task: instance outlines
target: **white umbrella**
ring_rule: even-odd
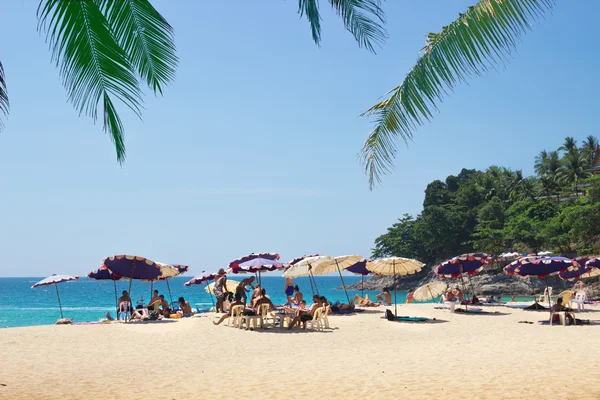
[[[80,278],[77,276],[61,275],[53,274],[53,275],[42,280],[36,283],[31,287],[32,289],[40,286],[55,285],[58,300],[60,309],[61,319],[64,318],[58,288],[58,283],[75,280],[77,280]]]
[[[358,255],[344,255],[325,260],[317,264],[317,266],[312,270],[313,274],[318,275],[323,275],[338,272],[349,304],[350,302],[345,285],[341,271],[355,264],[360,261],[362,257]]]
[[[374,261],[370,269],[375,274],[390,276],[394,276],[394,292],[395,314],[397,317],[397,303],[396,276],[398,275],[402,276],[411,275],[421,271],[421,270],[425,264],[413,259],[398,257],[390,257],[377,260]]]
[[[309,276],[309,281],[311,284],[311,288],[314,293],[315,289],[318,296],[319,294],[314,277],[314,271],[318,268],[320,264],[324,263],[328,263],[332,261],[334,257],[328,256],[314,256],[305,258],[293,265],[285,272],[283,276],[287,278],[294,278],[304,276]],[[312,288],[314,283],[314,289]]]
[[[538,253],[537,254],[537,255],[542,256],[546,256],[554,253],[551,251],[543,251]]]
[[[418,301],[426,301],[434,299],[446,292],[447,288],[447,283],[440,281],[435,281],[424,285],[416,289],[413,294],[413,298]]]

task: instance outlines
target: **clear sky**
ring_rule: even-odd
[[[85,274],[101,265],[102,258],[115,254],[138,254],[157,261],[190,264],[192,274],[224,267],[230,259],[252,252],[279,251],[285,260],[307,253],[369,255],[375,238],[404,213],[419,213],[427,183],[459,172],[463,167],[484,169],[495,163],[532,174],[534,156],[542,149],[555,149],[568,134],[581,140],[590,134],[600,136],[597,125],[600,59],[597,50],[596,28],[600,2],[589,0],[577,2],[558,1],[554,13],[535,25],[509,63],[459,88],[440,105],[441,112],[418,132],[413,145],[399,149],[395,172],[385,178],[383,185],[371,193],[356,156],[370,129],[369,121],[356,117],[401,80],[414,63],[428,33],[450,22],[476,0],[387,1],[384,5],[388,18],[389,40],[376,56],[360,48],[323,0],[323,43],[319,49],[312,41],[308,22],[297,15],[297,1],[153,1],[175,29],[180,63],[176,80],[160,99],[147,92],[143,122],[121,108],[126,131],[127,159],[122,168],[116,161],[113,145],[97,123],[80,116],[69,103],[43,37],[36,32],[36,1],[0,0],[0,58],[5,66],[12,112],[0,137],[0,252],[0,276],[40,276],[55,273]]]

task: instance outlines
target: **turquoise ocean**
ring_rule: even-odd
[[[32,285],[43,278],[26,277],[22,278],[0,278],[0,328],[54,324],[60,315],[55,285],[40,287],[31,290]],[[72,318],[75,323],[97,321],[102,318],[109,312],[115,317],[115,299],[113,281],[93,281],[86,277],[76,281],[61,283],[58,287],[65,318]],[[177,301],[178,297],[182,296],[195,308],[197,303],[201,308],[209,309],[212,305],[211,297],[206,293],[204,284],[187,287],[183,285],[192,276],[181,276],[169,280],[173,300]],[[320,294],[332,301],[346,302],[344,291],[341,288],[340,276],[317,276],[316,280]],[[262,285],[276,305],[285,303],[284,286],[284,279],[280,276],[262,276]],[[143,299],[147,303],[151,293],[151,284],[134,281],[132,285],[131,296],[134,301]],[[294,279],[309,302],[312,293],[308,277]],[[170,302],[166,282],[155,282],[154,287]],[[129,281],[116,281],[118,295],[129,288]],[[359,282],[361,278],[356,276],[344,276],[344,281],[347,285]],[[397,291],[398,303],[405,302],[406,292]],[[377,292],[365,291],[374,300]],[[347,291],[351,298],[361,291]],[[231,276],[230,279],[239,281],[242,276]]]

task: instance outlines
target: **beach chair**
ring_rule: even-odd
[[[542,295],[539,299],[540,302],[547,304],[552,304],[552,292],[553,288],[550,286],[544,289],[543,297]]]
[[[587,299],[586,292],[582,290],[576,292],[574,299],[572,299],[570,303],[572,309],[572,303],[576,303],[577,304],[577,308],[579,312],[584,310],[584,306],[585,302]]]
[[[123,301],[119,305],[119,312],[117,318],[126,322],[131,319],[131,304],[132,303]]]
[[[317,330],[324,330],[323,316],[325,313],[325,309],[326,308],[322,307],[318,309],[317,309],[314,314],[312,320],[308,321],[307,322],[305,330],[306,328],[307,330],[310,324],[310,329]]]
[[[554,325],[553,324],[554,315],[557,315],[559,318],[560,323],[564,326],[566,326],[567,325],[566,320],[566,312],[564,311],[556,311],[558,312],[551,311],[550,316],[550,326]]]
[[[277,326],[278,323],[281,324],[281,317],[277,316],[271,315],[270,310],[270,304],[261,304],[260,309],[259,320],[261,328],[273,327]],[[267,321],[271,321],[270,323]]]
[[[231,312],[231,316],[228,320],[227,326],[240,327],[241,327],[242,321],[242,314],[245,308],[245,306],[241,305],[237,305],[232,308]]]
[[[571,306],[570,305],[573,300],[573,292],[569,290],[565,290],[559,294],[557,298],[559,298],[559,297],[563,299],[563,304],[567,305]]]
[[[258,315],[243,315],[243,314],[240,316],[241,320],[239,327],[241,329],[242,329],[244,324],[246,325],[246,330],[250,329],[250,324],[252,324],[253,329],[256,329],[258,325],[260,322],[260,316]]]

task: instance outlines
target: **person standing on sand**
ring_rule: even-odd
[[[294,287],[293,278],[286,277],[285,279],[285,283],[284,292],[287,297],[287,302],[286,304],[291,306],[293,304],[293,300],[292,297],[294,293]]]
[[[225,312],[223,305],[225,298],[225,294],[227,286],[226,284],[227,278],[225,272],[223,268],[221,268],[215,277],[214,292],[216,299],[215,312]]]
[[[247,301],[247,291],[246,287],[249,286],[253,289],[254,289],[253,283],[255,279],[254,275],[252,277],[244,279],[240,282],[236,288],[236,294],[239,294],[245,305]]]

